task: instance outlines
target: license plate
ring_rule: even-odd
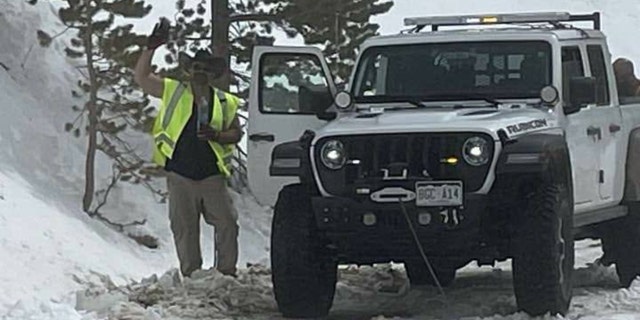
[[[461,181],[441,181],[437,182],[416,182],[416,205],[424,207],[449,206],[462,206],[464,194],[463,191],[463,185]]]

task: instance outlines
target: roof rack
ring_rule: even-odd
[[[595,12],[591,14],[575,15],[565,12],[533,12],[531,13],[503,14],[489,14],[473,15],[451,16],[431,16],[423,17],[405,18],[404,22],[405,26],[410,26],[415,27],[410,31],[415,32],[419,32],[427,26],[431,26],[432,31],[437,31],[440,27],[445,26],[478,25],[505,24],[538,23],[549,23],[556,27],[562,22],[577,21],[588,21],[593,23],[595,30],[600,30],[601,26],[601,17],[600,12]]]

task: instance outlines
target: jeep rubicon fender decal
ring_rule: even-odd
[[[532,121],[517,123],[519,124],[510,125],[506,126],[505,130],[510,136],[519,134],[539,129],[549,127],[548,119],[537,119]]]

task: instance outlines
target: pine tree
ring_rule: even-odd
[[[351,1],[337,0],[210,0],[210,8],[213,24],[207,24],[205,18],[207,0],[202,0],[193,8],[186,8],[184,0],[177,0],[176,25],[173,42],[169,44],[170,55],[166,59],[168,63],[173,63],[178,52],[184,50],[194,50],[202,45],[202,41],[211,39],[211,45],[215,54],[230,61],[232,56],[236,63],[250,63],[254,45],[274,45],[273,29],[282,29],[289,37],[302,36],[306,44],[322,46],[334,75],[344,80],[348,77],[359,46],[369,37],[378,34],[379,25],[369,22],[370,17],[388,12],[393,5],[393,1],[379,0],[355,0]],[[246,90],[247,78],[245,70],[234,70],[233,74],[234,78],[220,85],[227,90],[229,83],[243,83]],[[246,95],[246,91],[241,94]]]
[[[282,6],[282,1],[274,0],[263,0],[267,4],[281,6],[277,14],[282,18],[280,25],[289,36],[301,35],[306,44],[323,46],[325,56],[334,75],[345,81],[348,78],[360,45],[368,38],[378,34],[379,25],[369,21],[371,17],[388,12],[394,3],[390,1],[382,2],[378,0],[355,0],[351,1],[337,0],[293,0]]]
[[[73,110],[79,113],[75,121],[66,124],[64,128],[79,137],[83,132],[89,137],[85,165],[85,187],[82,206],[84,211],[91,215],[122,229],[123,225],[114,224],[105,219],[98,210],[106,203],[110,191],[118,181],[128,181],[134,183],[142,183],[151,189],[150,176],[146,173],[147,163],[121,135],[128,130],[149,131],[153,118],[153,107],[149,107],[149,99],[134,86],[133,71],[138,52],[144,45],[146,37],[132,32],[133,25],[115,25],[115,18],[142,18],[150,12],[151,6],[145,5],[144,1],[128,0],[65,0],[67,6],[59,10],[59,17],[66,26],[76,32],[65,50],[68,57],[83,61],[83,65],[79,69],[84,71],[83,76],[77,83],[78,87],[70,92],[78,99],[87,98],[83,106],[73,106]],[[113,160],[113,174],[110,184],[104,189],[96,191],[95,161],[97,152],[101,152]],[[97,195],[100,199],[95,201]]]

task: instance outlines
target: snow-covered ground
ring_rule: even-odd
[[[397,265],[380,265],[373,267],[341,267],[334,307],[329,319],[481,319],[506,320],[531,319],[522,313],[517,313],[512,291],[510,267],[507,262],[492,268],[488,267],[478,268],[471,265],[461,270],[454,284],[445,290],[446,297],[441,296],[435,288],[429,287],[410,288],[403,269]],[[192,278],[181,281],[176,269],[159,276],[154,276],[124,287],[107,286],[89,289],[78,295],[79,307],[86,311],[85,319],[95,319],[107,315],[112,318],[138,320],[173,319],[280,319],[272,295],[269,269],[260,264],[241,271],[237,279],[226,277],[212,270],[197,272]],[[640,279],[629,289],[617,290],[617,277],[613,268],[592,263],[601,253],[598,242],[582,241],[577,246],[578,257],[576,264],[574,298],[571,311],[564,319],[640,319]],[[543,319],[557,319],[549,316]]]
[[[112,319],[217,319],[222,318],[267,319],[278,318],[272,295],[268,263],[270,211],[257,205],[250,196],[234,194],[234,200],[240,212],[241,264],[257,264],[241,271],[238,279],[226,278],[213,271],[203,271],[194,279],[182,282],[172,276],[177,265],[165,207],[140,188],[124,185],[114,190],[113,198],[104,211],[112,219],[125,222],[147,218],[147,225],[126,231],[149,234],[159,238],[160,248],[153,250],[142,247],[129,238],[89,218],[80,210],[85,141],[64,132],[64,124],[75,118],[70,106],[80,103],[69,93],[81,75],[63,53],[66,35],[56,38],[50,48],[41,48],[37,43],[36,32],[39,28],[53,35],[65,29],[57,19],[54,8],[44,0],[31,7],[21,0],[0,0],[0,319],[94,319],[108,316]],[[331,319],[458,319],[527,319],[523,314],[515,314],[515,304],[512,293],[509,262],[494,268],[467,266],[443,299],[433,288],[408,288],[402,266],[379,266],[375,268],[343,268]],[[604,12],[603,28],[609,36],[613,56],[627,56],[640,63],[640,44],[628,36],[627,30],[640,24],[640,2],[633,0],[600,2],[592,0],[551,0],[529,1],[493,0],[471,2],[463,0],[432,1],[398,0],[389,15],[376,18],[385,33],[400,31],[404,16],[542,10],[565,10],[583,13],[599,10]],[[640,319],[640,281],[627,291],[615,288],[616,277],[613,270],[592,263],[602,254],[597,241],[582,241],[577,244],[577,285],[569,319]],[[140,28],[150,29],[158,16],[172,14],[173,1],[150,1],[156,8]],[[212,229],[204,224],[202,242],[206,269],[212,265]],[[99,159],[98,171],[103,183],[109,172],[107,161]],[[148,137],[130,136],[139,148],[148,148]],[[393,287],[398,291],[390,293],[387,287]]]

